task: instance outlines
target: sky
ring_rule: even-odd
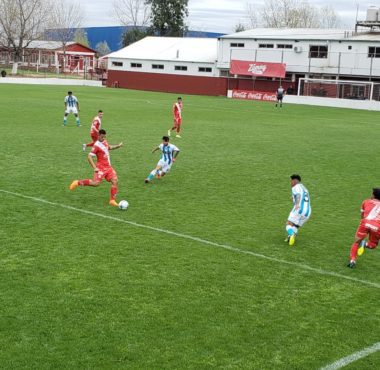
[[[266,0],[189,0],[188,4],[189,16],[186,21],[189,29],[193,30],[213,32],[230,33],[234,32],[235,27],[238,23],[247,24],[248,20],[246,15],[247,3],[253,4],[256,8],[261,8]],[[367,8],[372,5],[380,7],[380,0],[376,0],[371,2],[356,0],[309,0],[309,3],[314,6],[319,6],[332,5],[342,21],[342,28],[354,29],[357,9],[359,5],[358,20],[365,20]],[[117,19],[112,13],[113,5],[113,0],[71,0],[72,2],[79,3],[85,14],[83,26],[89,27],[104,26],[113,26],[120,25]]]

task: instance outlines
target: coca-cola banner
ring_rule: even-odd
[[[286,64],[282,63],[271,63],[265,62],[251,61],[231,60],[230,69],[230,73],[236,75],[247,75],[254,76],[271,77],[284,78],[286,70]]]
[[[232,90],[232,98],[239,99],[253,100],[268,101],[276,102],[277,100],[276,93],[264,92],[257,91],[237,90]]]

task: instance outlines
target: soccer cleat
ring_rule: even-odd
[[[109,201],[109,205],[118,207],[118,202],[117,204],[116,200],[112,199]]]
[[[366,245],[366,241],[364,240],[362,240],[360,244],[360,247],[358,248],[357,255],[359,256],[363,255],[363,254],[365,250]]]
[[[84,153],[86,150],[86,145],[85,142],[82,146],[82,149]]]
[[[289,243],[290,236],[288,235],[284,241],[284,242]]]
[[[145,179],[145,183],[149,183],[151,181],[149,179]]]
[[[71,190],[75,190],[78,186],[79,185],[78,180],[74,180],[70,185],[69,189]]]
[[[166,133],[168,133],[168,137],[172,136],[171,135],[171,130],[167,130],[169,131]]]
[[[156,176],[157,179],[161,179],[161,174],[157,173]]]
[[[177,138],[181,138],[181,136],[177,134],[176,137]]]
[[[297,235],[293,234],[289,237],[289,246],[293,246],[295,244],[295,240],[296,236]]]
[[[352,260],[351,260],[347,266],[347,267],[351,268],[355,268],[356,266],[356,261]]]

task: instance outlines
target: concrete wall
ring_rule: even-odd
[[[47,78],[28,78],[10,77],[0,78],[0,83],[7,84],[26,84],[49,85],[58,85],[81,86],[85,86],[102,87],[102,81],[91,80],[71,79]]]

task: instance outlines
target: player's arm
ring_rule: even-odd
[[[88,162],[89,162],[95,173],[96,171],[97,173],[98,169],[95,162],[94,163],[94,159],[95,155],[94,154],[90,152],[87,157],[88,158]]]
[[[109,146],[109,150],[112,150],[117,149],[123,146],[123,144],[121,141],[119,144],[115,145],[111,145]]]
[[[152,150],[152,153],[154,153],[158,150],[160,149],[158,145],[157,147]]]
[[[295,195],[295,207],[294,205],[295,210],[298,210],[300,206],[300,202],[301,198],[300,194],[296,194],[298,195]]]
[[[80,109],[79,105],[79,101],[77,99],[77,108],[78,112]]]
[[[179,150],[175,150],[174,152],[173,150],[173,162],[175,162],[177,157],[179,153]]]

